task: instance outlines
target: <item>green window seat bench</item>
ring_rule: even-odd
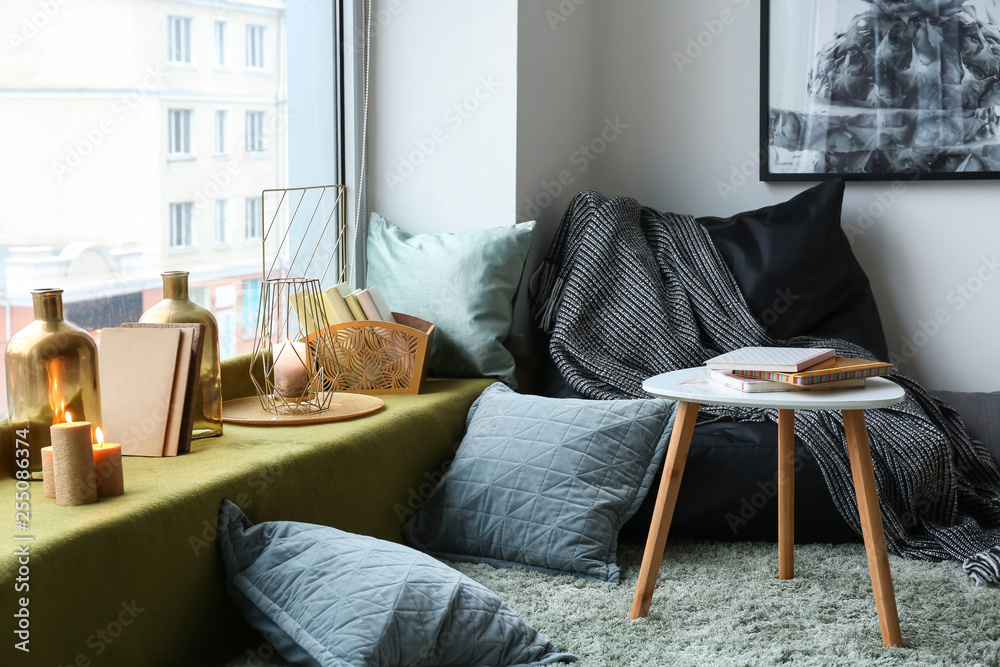
[[[223,567],[215,543],[215,519],[220,500],[227,497],[241,506],[253,521],[292,520],[322,524],[400,542],[400,527],[422,495],[427,494],[460,440],[469,406],[492,381],[485,379],[430,380],[424,393],[416,396],[384,396],[385,408],[367,417],[327,424],[290,427],[255,427],[226,424],[221,437],[193,441],[191,452],[171,459],[124,458],[126,495],[81,507],[60,507],[43,495],[41,482],[31,483],[31,527],[26,531],[15,529],[13,461],[6,421],[0,422],[3,466],[0,495],[10,514],[0,530],[0,597],[4,602],[4,636],[0,665],[84,665],[135,666],[221,665],[247,647],[262,643],[240,617],[225,591]],[[223,384],[227,399],[252,395],[248,355],[224,362]],[[30,654],[14,649],[17,598],[29,598]],[[27,592],[16,592],[19,564],[15,549],[29,545]],[[15,536],[32,536],[31,542],[15,541]]]

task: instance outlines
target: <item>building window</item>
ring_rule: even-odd
[[[227,22],[223,21],[215,21],[214,26],[214,32],[215,54],[216,65],[222,67],[226,65]]]
[[[254,338],[259,312],[262,284],[262,279],[248,279],[243,281],[243,294],[240,312],[240,319],[239,323],[241,331],[241,337],[245,340]]]
[[[216,110],[214,116],[214,153],[217,155],[226,155],[226,140],[227,110]]]
[[[191,63],[191,18],[170,16],[168,19],[168,62],[177,63]]]
[[[187,248],[193,246],[192,233],[192,203],[172,203],[170,206],[170,248]]]
[[[246,198],[245,236],[247,240],[260,240],[262,237],[261,200],[255,197]]]
[[[264,26],[247,25],[246,34],[246,66],[249,68],[264,68]]]
[[[169,155],[191,155],[190,127],[191,123],[191,110],[169,110],[168,116],[169,132]]]
[[[246,114],[246,152],[262,152],[265,150],[264,143],[264,134],[263,130],[264,122],[264,112],[260,111],[248,111]]]
[[[214,211],[214,242],[217,244],[226,244],[229,242],[227,228],[227,218],[228,200],[223,199],[215,200]]]

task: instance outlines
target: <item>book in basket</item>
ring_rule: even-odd
[[[733,375],[737,376],[775,381],[804,386],[845,380],[857,378],[866,378],[888,375],[893,365],[889,363],[842,357],[836,357],[832,360],[822,364],[822,367],[813,368],[798,372],[786,372],[762,370],[734,370]]]

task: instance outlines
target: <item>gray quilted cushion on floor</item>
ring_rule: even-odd
[[[560,653],[491,591],[446,565],[405,546],[318,525],[290,522],[268,522],[253,526],[236,504],[223,500],[219,516],[219,541],[232,597],[247,620],[264,635],[286,660],[296,664],[330,667],[366,665],[538,665],[577,660],[572,654]]]
[[[487,563],[498,566],[522,565],[554,574],[573,574],[594,581],[619,582],[619,569],[615,558],[618,533],[625,521],[638,509],[650,486],[669,439],[676,403],[665,399],[596,401],[520,395],[499,384],[494,384],[472,405],[466,423],[466,432],[451,466],[422,508],[403,528],[404,539],[411,545],[448,560]]]

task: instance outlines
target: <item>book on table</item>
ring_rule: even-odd
[[[782,391],[801,391],[816,390],[862,388],[865,386],[865,378],[857,378],[812,385],[797,385],[781,382],[735,376],[732,371],[710,370],[708,375],[711,380],[746,393],[752,393]]]
[[[709,359],[704,363],[707,368],[717,370],[760,370],[790,372],[796,372],[811,368],[830,360],[836,355],[835,350],[828,348],[818,348],[745,347]]]
[[[888,375],[893,365],[889,363],[842,357],[835,358],[813,368],[797,372],[787,372],[771,370],[734,370],[732,374],[742,377],[775,381],[800,386],[823,384],[845,380],[884,376]]]

